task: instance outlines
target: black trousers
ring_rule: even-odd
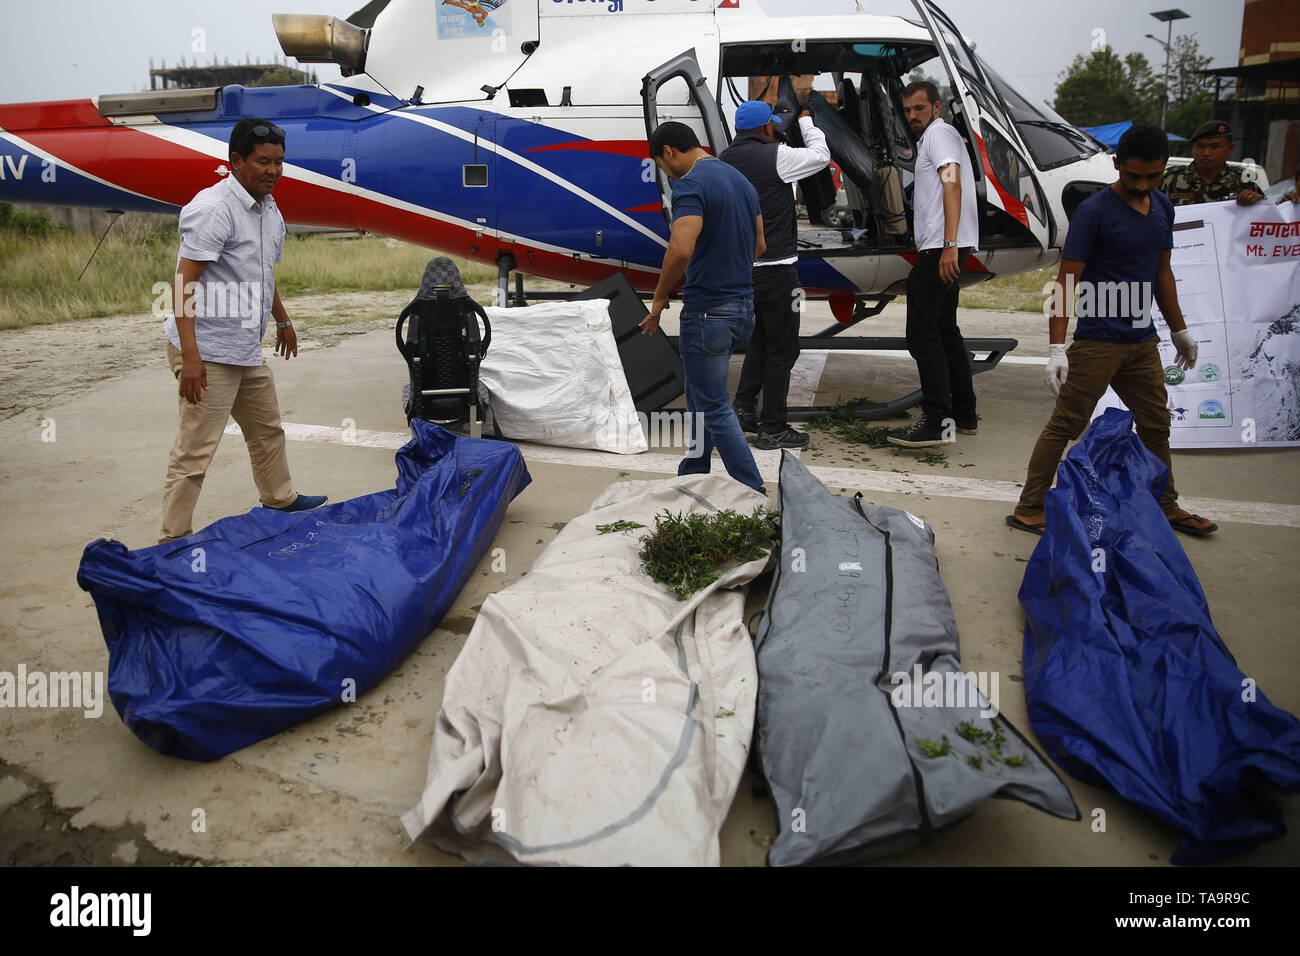
[[[906,280],[906,338],[909,350],[917,365],[921,384],[923,413],[933,423],[940,425],[949,417],[960,423],[973,422],[976,416],[976,400],[973,388],[971,359],[956,320],[959,290],[958,282],[944,283],[940,278],[938,266],[942,249],[919,251],[916,264]],[[958,248],[958,264],[962,268],[972,249]]]
[[[792,264],[755,267],[753,273],[755,320],[754,332],[747,347],[734,404],[742,410],[755,411],[761,390],[762,404],[758,411],[759,430],[771,434],[787,428],[787,398],[791,370],[799,354],[798,338],[800,318],[799,302],[803,298],[796,295],[799,285],[796,266]]]

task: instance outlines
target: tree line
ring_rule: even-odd
[[[1089,127],[1131,120],[1136,123],[1160,124],[1162,98],[1165,92],[1163,64],[1153,67],[1144,54],[1132,51],[1122,57],[1108,46],[1102,46],[1086,56],[1080,53],[1061,75],[1056,87],[1053,108],[1072,125]],[[1166,130],[1188,138],[1200,124],[1212,118],[1214,80],[1198,72],[1209,67],[1212,58],[1200,55],[1195,33],[1177,36],[1171,45]]]

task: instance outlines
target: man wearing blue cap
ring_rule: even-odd
[[[753,264],[755,327],[748,346],[735,399],[735,412],[744,432],[757,432],[756,446],[763,449],[798,448],[808,444],[809,436],[790,427],[786,419],[790,373],[799,353],[798,341],[801,298],[797,273],[797,223],[793,184],[827,167],[831,156],[824,135],[814,124],[806,107],[797,116],[806,148],[797,148],[776,142],[775,126],[782,122],[766,101],[752,100],[740,105],[735,114],[736,139],[719,157],[739,170],[758,191],[767,249]],[[762,410],[755,414],[760,390],[762,394]]]

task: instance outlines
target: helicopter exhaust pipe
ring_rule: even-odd
[[[303,63],[334,63],[342,67],[345,76],[364,71],[368,31],[342,19],[327,15],[287,14],[272,14],[273,26],[283,52]]]

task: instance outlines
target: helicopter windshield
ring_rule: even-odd
[[[1046,170],[1073,162],[1099,152],[1101,147],[1084,133],[1069,124],[1046,104],[1022,93],[985,61],[977,56],[980,66],[1001,97],[1018,131],[1028,147],[1038,168]]]

